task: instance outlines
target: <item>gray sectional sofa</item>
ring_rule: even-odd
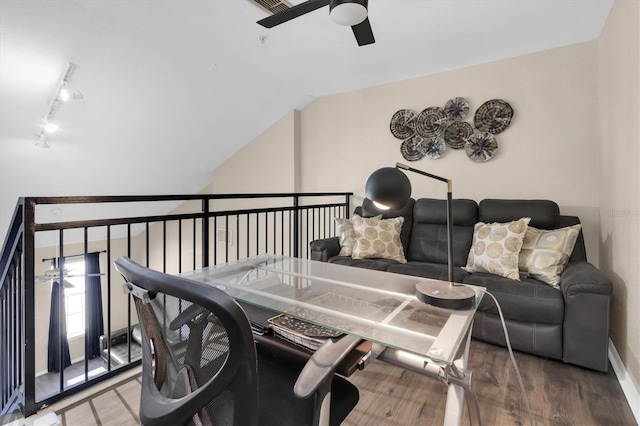
[[[485,287],[499,302],[503,311],[512,346],[517,350],[601,371],[607,371],[612,283],[604,274],[587,261],[583,237],[581,230],[569,260],[561,275],[558,288],[524,275],[520,275],[520,281],[484,272],[470,273],[464,270],[472,243],[475,223],[509,222],[525,217],[531,218],[529,226],[545,230],[557,229],[580,223],[578,217],[561,215],[557,204],[547,200],[523,200],[485,199],[479,203],[466,199],[455,199],[453,203],[453,225],[454,281]],[[446,204],[445,200],[427,199],[410,200],[401,210],[379,210],[367,198],[355,213],[365,218],[381,214],[383,218],[403,216],[404,221],[400,236],[407,263],[384,259],[354,259],[348,256],[338,256],[340,245],[338,237],[313,241],[310,245],[312,259],[339,264],[443,280],[447,280],[447,253]],[[472,335],[476,339],[504,346],[505,342],[497,309],[491,297],[484,297],[475,316]]]

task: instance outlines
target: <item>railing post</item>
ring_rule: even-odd
[[[203,199],[202,202],[203,217],[202,228],[202,267],[209,267],[209,203],[208,199]]]
[[[299,237],[299,209],[298,211],[299,203],[299,196],[294,194],[293,200],[293,204],[295,208],[294,210],[293,225],[293,257],[299,257],[299,244],[300,246]]]
[[[346,194],[345,197],[345,218],[350,218],[350,194]]]
[[[23,238],[24,250],[24,258],[22,275],[24,278],[24,298],[21,302],[24,307],[23,313],[24,317],[20,320],[24,324],[22,340],[24,343],[24,375],[23,379],[24,387],[24,398],[23,415],[27,417],[37,412],[37,407],[35,401],[35,284],[35,201],[30,198],[26,198],[24,204],[24,216],[23,220],[24,228]]]

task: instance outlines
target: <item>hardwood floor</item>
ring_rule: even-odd
[[[612,369],[607,373],[600,373],[555,361],[516,352],[515,357],[520,368],[529,397],[535,424],[598,425],[637,425]],[[416,373],[376,361],[363,371],[358,371],[349,379],[360,389],[360,401],[345,421],[344,425],[442,425],[447,386]],[[472,388],[478,400],[483,425],[528,425],[529,420],[517,380],[506,349],[472,340],[470,356],[470,368],[473,373]],[[140,424],[137,417],[140,387],[139,378],[135,377],[67,407],[54,410],[62,417],[63,425],[131,425]],[[463,424],[469,424],[465,409]]]
[[[633,415],[615,375],[610,367],[609,373],[601,373],[556,361],[516,352],[515,357],[523,378],[532,410],[535,424],[600,425],[636,425]],[[442,425],[444,418],[444,408],[446,397],[445,385],[412,372],[380,362],[375,362],[365,370],[357,372],[349,379],[360,389],[360,402],[345,421],[347,425],[377,424],[394,425]],[[528,425],[530,420],[507,349],[472,340],[469,367],[473,374],[472,387],[480,407],[482,423],[486,425]],[[469,424],[465,408],[463,424]]]
[[[35,378],[36,390],[36,400],[41,400],[58,393],[60,388],[60,374],[52,372],[39,376]],[[84,375],[85,371],[84,360],[71,365],[64,370],[65,388],[67,388],[84,381]],[[89,375],[99,374],[107,369],[107,364],[102,358],[97,357],[88,361]]]

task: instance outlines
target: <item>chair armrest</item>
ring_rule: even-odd
[[[315,260],[327,262],[329,258],[333,257],[338,255],[340,251],[339,237],[332,237],[328,238],[315,240],[310,243],[310,256],[311,260]]]
[[[613,288],[611,280],[607,277],[598,269],[593,265],[585,261],[573,261],[568,263],[561,276],[560,283],[560,287],[566,302],[567,296],[579,293],[587,293],[605,295],[611,295]]]
[[[346,335],[341,338],[336,340],[332,339],[328,339],[313,355],[305,365],[298,378],[294,386],[294,394],[299,398],[303,399],[308,397],[318,390],[323,384],[330,383],[333,378],[333,374],[340,363],[361,341],[359,337],[351,335]]]

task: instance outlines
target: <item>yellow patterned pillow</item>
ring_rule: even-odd
[[[356,242],[353,249],[352,258],[356,259],[375,258],[391,259],[403,263],[407,263],[400,238],[400,232],[404,221],[404,217],[399,217],[386,219],[368,218],[354,218],[352,221],[356,237]]]
[[[554,230],[542,230],[532,227],[528,227],[523,242],[522,248],[519,259],[519,267],[521,272],[546,283],[556,288],[559,288],[560,276],[572,252],[581,229],[581,225],[576,225]]]
[[[354,218],[363,219],[358,215],[354,213],[353,219],[341,218],[335,218],[336,230],[339,238],[340,248],[339,256],[351,256],[356,237],[352,222]],[[381,214],[372,218],[373,219],[381,219]]]
[[[526,217],[509,223],[494,223],[488,224],[480,222],[475,225],[472,246],[468,256],[467,266],[463,269],[469,272],[487,272],[515,280],[519,280],[518,260],[524,236],[526,232],[530,218]]]

